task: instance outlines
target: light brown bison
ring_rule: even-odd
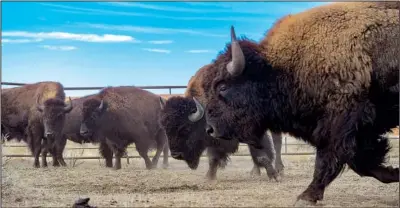
[[[209,170],[206,177],[211,180],[216,179],[217,167],[224,168],[229,158],[229,154],[235,153],[238,149],[239,142],[235,141],[227,142],[217,141],[205,133],[205,120],[203,116],[203,111],[199,110],[200,103],[204,105],[208,103],[201,85],[205,74],[210,66],[206,65],[199,69],[189,82],[184,97],[177,96],[169,98],[167,101],[160,99],[163,112],[160,122],[166,131],[171,152],[171,156],[176,159],[185,161],[191,169],[197,169],[201,155],[206,148],[209,159]],[[265,147],[262,151],[249,146],[249,148],[254,164],[252,174],[260,175],[260,167],[265,167],[269,177],[274,178],[278,180],[278,174],[275,168],[275,153],[274,144],[270,137],[266,134],[263,140]],[[275,147],[279,155],[276,165],[279,171],[283,171],[283,166],[280,155],[281,143],[282,140],[279,134],[273,134],[274,142],[278,140]]]
[[[298,200],[314,204],[323,198],[325,189],[339,174],[346,164],[354,171],[361,176],[373,177],[384,183],[399,182],[399,168],[384,165],[385,156],[390,149],[388,139],[381,135],[399,124],[399,100],[398,87],[400,35],[399,12],[399,2],[360,2],[356,3],[335,3],[322,6],[294,15],[287,16],[275,24],[261,43],[256,43],[244,38],[237,40],[232,26],[231,33],[232,41],[222,53],[212,62],[203,84],[208,101],[205,112],[208,133],[213,137],[226,140],[236,139],[261,147],[260,141],[266,129],[289,133],[314,146],[317,151],[313,179],[305,191],[298,196]]]
[[[152,93],[133,86],[121,86],[119,87],[108,87],[102,90],[92,98],[88,99],[83,102],[82,115],[83,117],[80,129],[80,134],[85,137],[92,137],[95,132],[101,138],[106,138],[106,143],[116,156],[115,169],[121,169],[121,158],[129,144],[134,143],[139,154],[145,161],[146,168],[150,169],[157,166],[158,160],[163,150],[164,161],[163,162],[164,167],[168,166],[168,144],[164,129],[159,125],[158,121],[161,111],[159,100],[160,97]],[[157,151],[151,162],[147,154],[149,149],[156,145]]]
[[[7,89],[2,91],[2,127],[11,137],[15,137],[26,141],[35,158],[34,167],[40,167],[39,160],[39,156],[42,150],[46,153],[49,150],[53,157],[53,166],[67,166],[62,156],[65,143],[61,137],[61,133],[65,119],[65,115],[71,111],[73,106],[64,104],[65,95],[63,86],[57,82],[41,82],[33,84],[29,84],[19,87]],[[46,154],[42,154],[42,163],[43,167],[47,167]]]

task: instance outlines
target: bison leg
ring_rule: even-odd
[[[55,150],[54,152],[56,155],[56,161],[58,161],[61,166],[67,166],[66,162],[65,162],[63,157],[63,153],[67,140],[66,136],[60,136],[59,138],[62,140],[56,140],[55,146]],[[54,159],[53,160],[54,162]],[[53,165],[54,167],[54,164]]]
[[[169,157],[169,146],[168,142],[166,142],[163,149],[163,166],[164,170],[166,167],[167,169],[169,165],[168,161]]]
[[[140,145],[136,144],[136,148],[139,154],[145,161],[146,169],[152,169],[153,167],[153,165],[149,157],[148,156],[148,148],[146,148],[142,145]]]
[[[399,182],[399,168],[394,168],[391,166],[384,166],[385,157],[388,152],[390,148],[388,139],[378,135],[372,136],[374,134],[365,134],[360,136],[358,140],[358,147],[355,155],[352,160],[348,163],[349,167],[353,170],[358,174],[363,177],[363,176],[372,177],[384,183]]]
[[[339,174],[344,167],[344,163],[336,156],[331,148],[328,147],[324,149],[317,149],[313,178],[312,182],[309,185],[305,191],[297,197],[296,206],[301,204],[301,201],[305,202],[309,204],[315,205],[318,200],[322,200],[324,193],[325,189]]]
[[[48,166],[47,161],[47,155],[49,151],[48,147],[47,146],[47,139],[43,138],[42,143],[43,141],[42,146],[43,146],[41,154],[43,155],[41,155],[42,161],[42,167],[46,167]],[[54,154],[51,153],[53,157],[53,164],[54,162]]]
[[[42,138],[43,132],[40,127],[41,126],[35,125],[29,125],[28,128],[28,137],[29,145],[34,156],[34,165],[32,165],[36,168],[39,168],[40,166],[39,157],[42,150]]]
[[[115,168],[116,170],[121,169],[121,159],[124,155],[125,151],[123,150],[119,150],[115,152]]]
[[[99,149],[100,153],[105,159],[105,166],[111,168],[113,165],[112,158],[113,160],[113,153],[111,149],[106,142],[100,142],[100,146]]]
[[[252,156],[253,162],[259,166],[262,166],[266,168],[267,174],[270,179],[275,179],[276,181],[280,181],[278,173],[275,168],[275,151],[273,142],[271,137],[266,133],[265,133],[261,141],[261,145],[263,146],[263,149],[257,149],[254,147],[249,145],[249,149]]]
[[[228,158],[228,155],[224,152],[218,151],[216,148],[210,147],[206,149],[208,150],[207,151],[209,162],[209,169],[206,175],[206,178],[211,181],[216,180],[216,176],[218,167],[224,168],[226,166]]]
[[[275,133],[271,132],[271,135],[273,140],[275,151],[276,158],[275,162],[275,166],[276,170],[281,177],[285,176],[284,175],[284,167],[283,162],[281,156],[282,138],[282,134],[280,133]]]

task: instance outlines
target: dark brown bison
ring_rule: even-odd
[[[184,97],[176,96],[170,98],[166,101],[160,98],[160,101],[163,111],[160,121],[167,134],[172,157],[179,160],[184,160],[191,169],[197,169],[201,155],[206,148],[209,160],[209,170],[206,177],[211,180],[216,179],[216,174],[218,167],[224,168],[229,158],[229,154],[235,153],[238,149],[239,141],[234,141],[228,142],[218,141],[207,135],[205,131],[205,119],[203,116],[203,111],[199,110],[200,103],[204,104],[207,102],[200,84],[208,68],[207,65],[200,69],[190,80]],[[275,140],[279,140],[277,143],[276,148],[278,147],[279,158],[276,162],[279,171],[283,171],[283,166],[280,155],[281,139],[280,135],[274,134],[274,143],[267,133],[264,137],[265,149],[259,150],[249,146],[249,148],[254,164],[252,174],[260,175],[260,167],[265,167],[269,177],[277,179],[278,174],[275,168],[275,156],[274,144]]]
[[[244,38],[237,40],[232,26],[231,31],[232,42],[227,47],[213,62],[203,84],[209,101],[206,107],[205,115],[208,126],[206,131],[213,137],[225,140],[237,139],[261,147],[260,141],[266,129],[288,133],[307,142],[317,149],[313,179],[305,191],[298,196],[297,205],[301,201],[313,204],[323,199],[325,189],[339,174],[346,164],[354,171],[361,176],[373,177],[384,183],[399,182],[399,168],[384,165],[385,157],[390,148],[388,139],[380,135],[399,125],[399,96],[398,92],[399,54],[400,43],[399,2],[360,2],[358,3],[335,3],[318,7],[292,16],[288,16],[277,22],[263,41],[258,44]]]
[[[121,160],[126,148],[129,144],[134,143],[139,154],[145,161],[146,168],[150,169],[157,166],[158,160],[163,150],[164,161],[163,162],[164,167],[168,166],[168,144],[164,129],[159,125],[158,120],[161,110],[159,102],[159,96],[145,90],[131,86],[122,86],[120,87],[108,87],[102,90],[92,98],[84,101],[82,112],[83,119],[80,129],[80,134],[85,137],[90,137],[95,133],[106,138],[106,143],[116,156],[115,166],[116,170],[121,168]],[[147,154],[150,147],[156,146],[157,151],[151,162]]]
[[[34,167],[40,167],[39,160],[39,156],[42,150],[45,152],[50,151],[53,157],[53,166],[66,165],[62,155],[65,143],[62,140],[61,133],[64,123],[65,115],[71,111],[73,107],[64,103],[65,95],[63,86],[57,82],[40,82],[33,84],[29,84],[19,87],[7,89],[2,91],[2,128],[12,136],[26,141],[35,158]],[[43,167],[47,167],[46,154],[42,154],[42,163]]]

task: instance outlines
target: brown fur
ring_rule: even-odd
[[[243,38],[238,41],[245,58],[245,67],[243,72],[235,76],[228,73],[227,65],[232,59],[230,44],[217,58],[212,64],[203,84],[208,101],[206,119],[214,137],[236,139],[259,146],[259,141],[266,129],[290,133],[316,147],[317,153],[313,180],[305,191],[297,198],[313,203],[323,199],[325,189],[340,173],[345,164],[361,176],[373,177],[384,183],[399,182],[399,168],[388,167],[384,165],[386,155],[390,148],[387,139],[379,136],[399,124],[398,111],[398,86],[400,35],[399,12],[400,2],[360,2],[356,3],[335,3],[311,9],[301,13],[285,17],[270,30],[267,37],[258,44]]]
[[[35,158],[34,166],[39,168],[39,163],[38,158],[42,149],[42,140],[44,135],[43,116],[36,108],[36,101],[39,96],[39,103],[47,105],[57,104],[58,105],[62,103],[61,101],[65,100],[65,95],[63,87],[59,82],[39,82],[37,83],[24,85],[24,86],[7,89],[2,89],[2,124],[12,132],[17,131],[21,137],[27,138],[26,141]],[[53,158],[53,165],[57,165],[56,152],[52,152]],[[44,155],[42,159],[43,166],[48,166]],[[60,141],[56,141],[56,143],[60,143]],[[54,144],[48,144],[51,146]]]
[[[168,150],[167,141],[164,130],[159,125],[158,120],[161,110],[159,100],[159,96],[145,90],[139,88],[128,86],[121,86],[119,87],[107,87],[101,91],[92,98],[84,101],[82,110],[83,120],[81,127],[81,134],[86,137],[91,136],[94,132],[98,133],[102,137],[106,137],[106,141],[109,146],[114,152],[116,156],[116,161],[115,168],[120,170],[121,166],[120,160],[129,144],[134,143],[140,155],[145,159],[147,169],[157,165],[158,159],[162,151],[164,151],[164,166],[168,166]],[[157,151],[152,162],[148,159],[147,152],[153,146],[157,146]],[[102,99],[104,102],[104,107],[102,111],[97,110]]]

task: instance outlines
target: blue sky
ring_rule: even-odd
[[[285,15],[302,11],[326,3],[320,2],[2,2],[2,81],[30,83],[41,81],[60,81],[65,87],[134,85],[138,86],[171,85],[186,85],[191,76],[203,65],[210,63],[229,40],[229,27],[234,24],[237,35],[244,35],[258,42],[277,19]],[[68,96],[80,96],[98,91],[66,91]],[[151,90],[155,93],[168,93],[168,90]],[[183,93],[183,90],[172,90],[172,93]]]

